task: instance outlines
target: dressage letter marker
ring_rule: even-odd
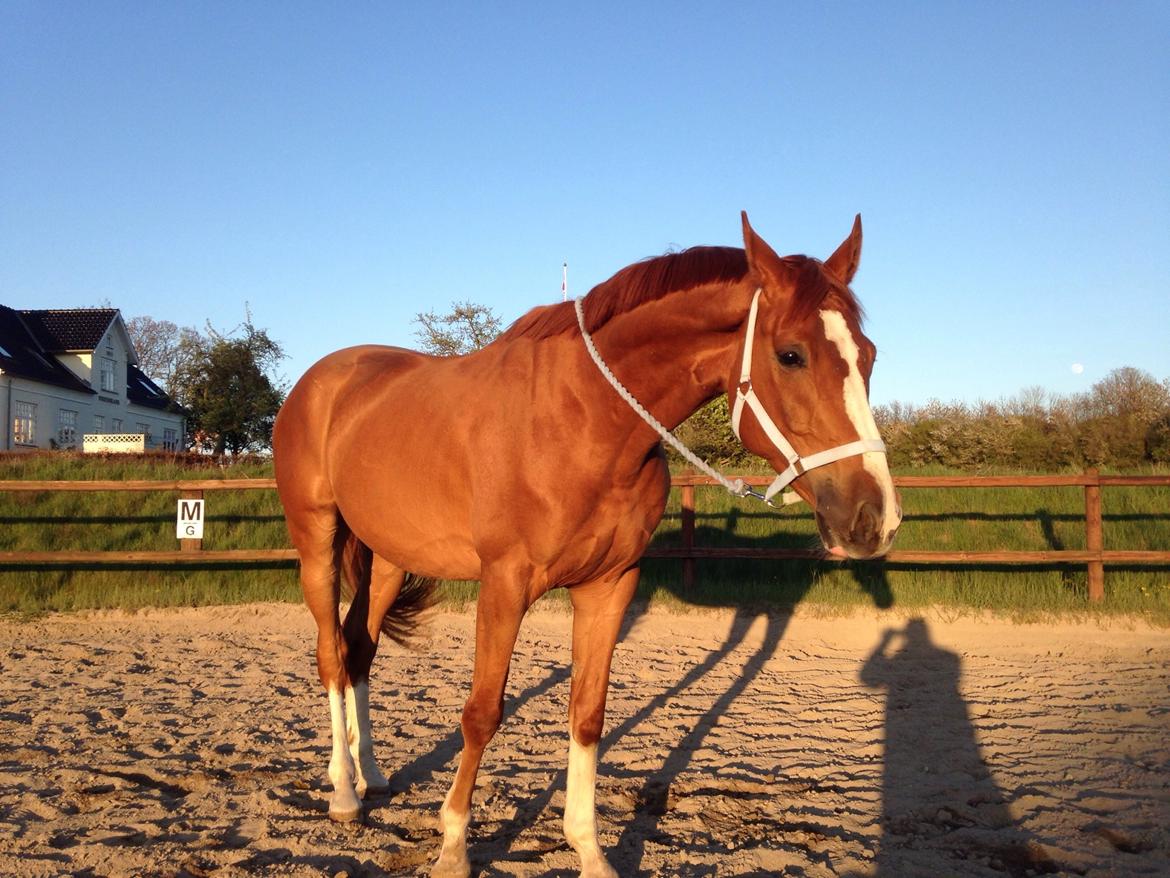
[[[177,525],[176,532],[178,539],[202,539],[203,535],[204,511],[204,499],[178,499]]]

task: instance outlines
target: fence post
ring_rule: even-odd
[[[202,551],[202,540],[181,538],[180,541],[180,552],[198,552]],[[201,490],[182,490],[180,493],[180,499],[189,500],[200,500],[204,498],[204,492]]]
[[[695,584],[695,558],[690,554],[694,547],[695,517],[695,490],[693,484],[684,484],[681,488],[681,533],[683,546],[687,553],[683,560],[683,591],[688,594],[692,592]]]
[[[1096,553],[1096,559],[1088,561],[1088,597],[1091,602],[1098,602],[1104,599],[1104,564],[1100,557],[1103,547],[1103,532],[1101,491],[1099,479],[1099,469],[1089,468],[1085,470],[1086,482],[1085,489],[1086,549],[1092,553]]]

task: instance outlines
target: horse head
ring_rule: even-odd
[[[813,507],[821,538],[831,555],[870,559],[887,553],[901,520],[900,506],[867,395],[877,349],[861,330],[862,310],[849,288],[861,255],[861,217],[856,218],[851,234],[825,263],[805,256],[779,257],[751,226],[743,214],[744,241],[750,279],[756,290],[728,389],[735,429],[746,449],[766,459],[780,475],[769,490],[769,495],[789,485]]]

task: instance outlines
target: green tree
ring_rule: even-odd
[[[1146,455],[1149,460],[1155,463],[1170,463],[1170,411],[1150,425],[1146,438]]]
[[[501,321],[488,306],[465,301],[453,303],[451,312],[440,316],[434,312],[418,313],[414,321],[421,326],[415,333],[422,351],[439,356],[455,356],[467,354],[486,346],[498,336],[501,330]]]
[[[721,394],[700,408],[681,424],[675,432],[679,439],[701,458],[717,466],[743,465],[751,459],[751,455],[741,446],[732,429],[726,394]],[[671,448],[668,453],[672,460],[681,460]]]
[[[274,371],[285,355],[280,345],[269,337],[266,331],[253,326],[249,317],[242,327],[228,336],[211,329],[208,337],[192,335],[182,339],[181,362],[172,378],[172,395],[189,410],[188,425],[191,443],[218,456],[259,451],[270,448],[273,423],[285,396],[285,387]]]

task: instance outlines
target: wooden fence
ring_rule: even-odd
[[[255,562],[294,561],[299,558],[296,549],[204,550],[199,539],[182,539],[178,551],[0,551],[0,565],[31,564],[61,565],[74,564],[126,564],[172,562]],[[205,492],[261,490],[276,490],[275,479],[211,479],[207,480],[38,481],[12,480],[0,481],[0,492],[174,492],[180,499],[203,499]]]
[[[1086,546],[1084,550],[998,551],[981,552],[953,551],[891,550],[884,558],[884,562],[943,566],[980,564],[1037,565],[1075,564],[1088,567],[1088,599],[1099,602],[1104,596],[1104,568],[1106,564],[1125,565],[1170,564],[1170,551],[1104,550],[1101,488],[1107,486],[1170,486],[1170,475],[1132,476],[1101,475],[1095,468],[1080,474],[1064,475],[964,476],[902,476],[893,478],[897,488],[978,488],[1081,487],[1084,493]],[[683,560],[683,584],[686,589],[694,584],[694,562],[698,559],[731,558],[775,559],[811,559],[824,557],[822,552],[811,550],[726,547],[701,547],[695,545],[695,487],[718,485],[710,476],[680,475],[672,478],[672,486],[681,489],[681,527],[682,545],[677,547],[650,547],[645,557],[676,558]],[[744,476],[744,482],[753,486],[767,486],[774,478],[770,476]]]
[[[1087,567],[1089,600],[1098,601],[1104,597],[1104,565],[1170,565],[1170,551],[1105,550],[1103,544],[1101,488],[1113,486],[1170,486],[1170,475],[1129,476],[1103,475],[1091,469],[1081,474],[1025,476],[900,476],[893,479],[898,488],[977,488],[1080,487],[1083,491],[1085,510],[1085,550],[963,552],[953,551],[892,550],[885,558],[886,562],[931,565],[1079,565]],[[230,550],[203,550],[201,540],[181,540],[179,551],[56,551],[52,552],[0,551],[0,565],[139,563],[178,562],[264,562],[297,560],[296,549]],[[766,559],[823,559],[823,553],[814,550],[738,547],[703,547],[695,544],[695,487],[717,485],[712,478],[698,475],[674,475],[671,485],[681,490],[681,546],[650,546],[645,557],[680,559],[683,563],[684,588],[694,585],[696,560],[735,558]],[[275,489],[275,479],[227,479],[223,480],[130,481],[0,481],[0,491],[26,492],[169,491],[184,499],[202,498],[206,492]],[[772,476],[746,476],[743,481],[752,486],[768,485]]]

